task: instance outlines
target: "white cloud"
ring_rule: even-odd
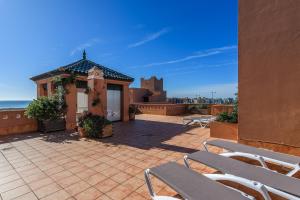
[[[161,36],[169,32],[170,30],[170,28],[166,27],[157,32],[151,34],[147,36],[143,39],[135,43],[128,45],[128,48],[132,48],[137,47],[149,42],[159,38]]]
[[[213,97],[220,98],[234,97],[234,95],[237,91],[238,84],[236,83],[225,83],[223,84],[215,84],[203,85],[185,88],[179,88],[175,90],[169,90],[168,93],[168,97],[192,97],[199,96],[199,95],[203,97],[211,97],[211,91],[217,92],[213,95],[215,96]]]
[[[236,66],[237,64],[236,60],[235,62],[228,62],[216,64],[206,65],[201,65],[189,66],[174,68],[170,69],[166,75],[163,75],[166,77],[179,75],[188,74],[199,72],[199,69],[204,69],[219,68],[229,66]]]
[[[83,51],[84,49],[95,45],[96,44],[100,42],[100,39],[98,38],[95,38],[91,39],[86,42],[79,45],[73,49],[70,53],[70,54],[72,57],[75,53]]]
[[[133,67],[135,68],[144,67],[148,67],[162,65],[178,63],[188,61],[194,59],[211,56],[218,54],[220,54],[232,49],[236,49],[237,48],[236,45],[232,45],[234,46],[226,46],[217,48],[213,48],[202,51],[199,51],[191,55],[181,58],[179,58],[167,61],[159,62],[152,63],[137,67]]]

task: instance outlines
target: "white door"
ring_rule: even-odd
[[[119,90],[109,90],[108,88],[107,93],[107,119],[111,121],[117,121],[121,120],[121,91]]]
[[[77,92],[77,113],[83,113],[84,111],[88,111],[88,95],[84,92]]]

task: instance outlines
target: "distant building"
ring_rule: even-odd
[[[153,76],[149,79],[147,79],[141,78],[141,84],[140,88],[131,88],[129,89],[130,99],[130,103],[149,102],[166,102],[167,98],[166,95],[166,91],[163,90],[163,79],[158,79],[154,76]]]

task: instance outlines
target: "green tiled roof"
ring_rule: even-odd
[[[102,70],[104,74],[104,78],[107,79],[119,80],[132,82],[134,80],[133,78],[113,70],[93,62],[89,60],[83,58],[83,59],[77,61],[73,63],[63,66],[51,71],[32,77],[31,80],[35,81],[57,75],[65,73],[72,73],[84,75],[87,75],[88,71],[95,66]]]

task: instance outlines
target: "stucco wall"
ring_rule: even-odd
[[[234,123],[229,123],[219,122],[215,121],[210,124],[210,137],[212,137],[224,139],[235,140],[236,142],[238,135],[238,124]]]
[[[147,89],[141,88],[129,88],[129,91],[130,103],[135,103],[144,102],[144,96],[148,94],[149,93]]]
[[[156,91],[163,91],[163,79],[158,79],[154,76],[153,76],[149,79],[147,79],[141,78],[141,88],[147,89],[153,92]]]
[[[217,116],[218,115],[221,113],[225,112],[230,113],[234,112],[233,111],[234,106],[232,105],[212,105],[211,108],[211,115]]]
[[[97,112],[98,109],[89,107],[91,111],[97,111],[94,113],[102,114],[106,115],[107,105],[107,95],[106,97],[107,89],[107,84],[114,84],[122,86],[122,94],[121,98],[122,102],[121,109],[121,121],[129,121],[129,86],[131,82],[115,80],[105,79],[102,84],[98,83],[97,87],[97,91],[99,91],[101,102],[102,103],[98,105],[103,107],[99,109],[101,112]],[[66,127],[69,131],[75,129],[77,125],[76,120],[76,116],[78,116],[77,111],[77,91],[81,91],[81,88],[76,88],[75,84],[69,84],[65,87],[68,91],[65,97],[67,106],[66,121]],[[37,87],[37,96],[43,96],[41,85],[45,83],[49,85],[49,89],[51,87],[52,91],[48,92],[49,95],[53,93],[53,87],[52,88],[51,84],[53,78],[41,79],[43,80],[36,81]],[[78,76],[77,79],[80,80],[87,81],[87,76]],[[93,95],[89,95],[89,104],[91,104],[93,100]]]
[[[260,1],[244,0],[240,0],[239,3],[239,101],[239,141],[261,141],[266,143],[281,144],[300,147],[300,0],[264,0]]]
[[[9,110],[0,110],[0,136],[15,134],[25,133],[29,132],[33,132],[37,131],[37,124],[36,120],[28,119],[24,114],[25,109],[11,109]]]
[[[136,103],[138,104],[133,104],[137,106],[138,112],[142,113],[143,114],[163,115],[165,115],[172,116],[185,114],[186,112],[187,105],[185,104],[165,104],[157,103],[153,104],[147,103]]]

